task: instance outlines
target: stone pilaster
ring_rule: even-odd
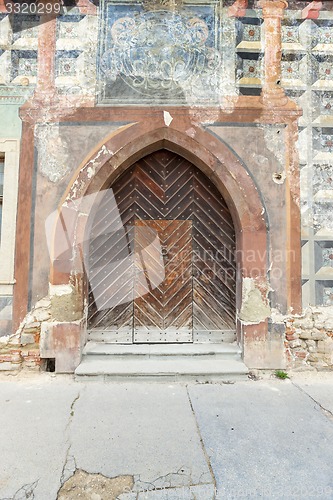
[[[38,38],[38,51],[37,74],[37,84],[34,95],[34,100],[46,103],[51,103],[56,99],[55,76],[55,61],[56,39],[56,14],[51,14],[47,15],[41,15]]]
[[[282,106],[287,103],[287,98],[281,85],[281,55],[282,51],[281,32],[281,21],[284,10],[288,5],[285,0],[261,0],[260,5],[263,11],[264,26],[265,32],[265,44],[264,75],[265,79],[262,91],[262,101],[269,106],[277,107]]]

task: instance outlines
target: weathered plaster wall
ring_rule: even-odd
[[[222,125],[209,127],[213,134],[217,136],[222,140],[239,156],[250,176],[254,179],[266,210],[264,215],[269,232],[269,240],[267,249],[258,249],[257,256],[249,255],[249,259],[257,257],[263,262],[268,262],[271,291],[270,296],[271,306],[278,308],[282,312],[286,313],[286,262],[287,258],[286,241],[282,236],[287,223],[285,210],[286,200],[286,190],[285,186],[286,170],[285,144],[286,138],[286,126],[272,125],[247,126],[244,122],[239,126]]]
[[[20,138],[21,134],[22,123],[19,116],[19,108],[21,104],[10,104],[0,104],[0,122],[2,126],[0,128],[0,138],[5,137]]]
[[[65,123],[55,117],[58,112],[69,117],[79,108],[96,109],[96,105],[146,105],[148,121],[150,107],[161,103],[190,105],[194,128],[202,123],[214,138],[223,141],[241,160],[255,182],[264,207],[269,234],[268,247],[259,251],[268,268],[267,276],[260,280],[245,280],[242,291],[243,306],[239,313],[240,319],[253,328],[253,337],[259,344],[261,328],[268,323],[270,339],[280,353],[280,344],[285,341],[287,358],[290,366],[312,366],[316,368],[332,366],[330,317],[333,300],[333,229],[331,219],[333,193],[332,148],[333,129],[331,56],[333,41],[330,12],[322,10],[318,19],[302,19],[302,4],[294,2],[286,12],[282,28],[282,83],[288,95],[298,102],[304,111],[299,123],[298,149],[301,166],[301,195],[303,255],[303,307],[311,306],[303,317],[292,317],[287,309],[288,279],[285,228],[290,223],[285,216],[288,203],[286,161],[286,128],[278,123],[273,125],[246,126],[246,118],[241,125],[205,121],[200,105],[217,105],[232,112],[231,99],[223,100],[227,96],[255,96],[260,94],[264,77],[263,56],[263,18],[257,2],[250,2],[237,18],[228,16],[229,1],[222,2],[220,10],[208,2],[199,5],[185,4],[180,13],[163,15],[155,11],[156,1],[148,7],[131,1],[125,6],[114,1],[103,1],[98,9],[75,8],[56,19],[54,28],[56,34],[54,64],[49,61],[50,75],[43,75],[37,59],[38,36],[51,30],[50,26],[41,34],[37,19],[20,17],[17,21],[20,25],[13,31],[7,13],[0,14],[1,82],[1,96],[9,96],[0,107],[0,137],[20,137],[21,123],[18,118],[18,103],[31,95],[39,79],[43,81],[43,90],[54,81],[54,87],[41,106],[46,116],[34,128],[35,151],[32,189],[33,195],[33,215],[31,219],[31,248],[29,282],[30,308],[48,294],[49,260],[45,229],[45,220],[58,206],[75,171],[93,149],[122,123],[114,123],[112,109],[106,122]],[[54,355],[47,336],[58,335],[65,350],[64,332],[70,322],[79,322],[81,318],[76,309],[77,297],[75,292],[69,293],[64,307],[56,292],[52,305],[42,305],[55,310],[46,319],[42,349],[45,357]],[[162,62],[167,62],[176,53],[187,64],[188,75],[179,71],[166,91],[159,73]],[[39,321],[28,316],[22,331],[22,344],[37,343],[42,328]],[[156,58],[150,67],[144,56],[148,49],[140,42],[148,26]],[[169,29],[164,40],[167,50],[160,52],[161,31]],[[194,52],[201,55],[201,67],[192,56]],[[272,354],[271,364],[282,362]],[[128,60],[128,48],[131,43],[132,57]],[[80,327],[73,325],[75,336]],[[58,96],[52,102],[54,89]],[[58,321],[61,331],[55,332]]]
[[[48,294],[50,259],[46,235],[50,235],[51,227],[45,228],[54,222],[47,222],[48,217],[56,210],[75,171],[89,153],[106,137],[118,128],[121,124],[102,124],[98,123],[90,124],[77,124],[54,123],[37,125],[35,135],[37,137],[35,163],[36,161],[36,192],[34,216],[33,274],[31,286],[32,292],[32,305],[38,300]]]
[[[17,141],[12,143],[19,149],[19,141],[21,134],[22,123],[19,117],[19,104],[4,104],[0,103],[0,127],[0,154],[4,154],[7,156],[6,167],[8,180],[12,183],[12,189],[6,188],[7,195],[6,212],[3,216],[3,220],[6,224],[2,231],[2,240],[6,239],[6,243],[2,243],[2,249],[0,249],[0,336],[7,335],[11,332],[12,326],[12,313],[13,277],[11,274],[12,269],[13,255],[15,236],[15,226],[17,193],[14,187],[17,183],[18,159],[18,151],[15,155],[14,147],[10,145],[9,140]],[[1,139],[7,139],[6,144]]]

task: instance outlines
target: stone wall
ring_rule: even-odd
[[[289,97],[303,109],[303,115],[299,120],[298,152],[300,161],[301,195],[299,200],[297,182],[298,170],[288,172],[288,144],[294,141],[293,134],[287,131],[283,117],[261,124],[262,116],[247,123],[249,110],[261,105],[259,97],[265,78],[264,47],[267,61],[268,36],[264,41],[264,31],[271,20],[265,19],[259,1],[243,1],[243,10],[235,9],[238,2],[223,0],[220,10],[208,0],[199,4],[163,1],[166,10],[162,13],[158,2],[148,1],[143,4],[130,0],[125,5],[114,0],[96,1],[80,0],[75,8],[49,22],[47,28],[34,17],[18,17],[14,24],[4,7],[0,12],[1,85],[0,99],[7,124],[0,127],[0,135],[20,136],[9,127],[15,103],[15,120],[19,123],[17,105],[35,96],[19,110],[24,123],[21,163],[22,180],[20,193],[37,193],[31,203],[34,212],[31,217],[26,208],[30,204],[21,202],[23,213],[18,217],[18,233],[25,234],[27,243],[18,245],[21,253],[16,264],[16,294],[23,281],[24,294],[36,305],[26,317],[15,335],[3,338],[0,347],[0,370],[23,367],[40,368],[41,358],[56,357],[50,339],[61,346],[59,358],[64,359],[67,353],[77,360],[80,341],[82,307],[74,293],[56,293],[50,298],[38,300],[49,292],[49,256],[45,235],[45,221],[57,209],[74,173],[96,147],[120,128],[140,120],[129,112],[116,112],[117,106],[139,105],[146,114],[141,123],[153,121],[154,105],[187,105],[191,121],[185,126],[169,106],[162,122],[156,121],[156,129],[164,124],[181,130],[190,138],[199,124],[210,132],[205,147],[220,142],[229,147],[247,168],[246,175],[257,181],[269,227],[269,245],[262,254],[260,271],[269,282],[264,291],[243,286],[244,302],[240,317],[246,325],[253,327],[253,339],[261,336],[264,322],[270,322],[270,308],[277,308],[282,318],[281,331],[272,329],[268,336],[270,342],[275,334],[279,345],[283,343],[286,329],[285,345],[288,367],[298,369],[331,369],[333,335],[333,228],[331,219],[333,192],[332,48],[333,44],[332,13],[328,2],[324,3],[319,17],[304,15],[304,2],[291,1],[283,16],[281,83]],[[288,268],[285,245],[301,242],[296,231],[292,242],[285,237],[284,228],[293,225],[283,210],[291,201],[285,195],[291,184],[292,201],[302,212],[303,269],[302,274],[304,315],[288,317]],[[172,77],[158,73],[163,64],[175,60],[177,56],[189,73],[172,69]],[[237,102],[244,116],[236,124],[219,113],[231,114]],[[10,321],[11,309],[7,295],[0,302],[0,312],[6,308],[5,322]],[[148,27],[153,49],[147,59],[144,38]],[[161,29],[168,33],[162,51],[160,45]],[[94,173],[97,158],[84,165]],[[216,116],[209,115],[211,105],[218,109]],[[19,266],[21,261],[26,267],[24,274]],[[170,3],[179,10],[167,10]],[[196,54],[200,54],[201,67],[197,63]],[[34,141],[35,151],[27,151]]]
[[[4,337],[0,337],[0,371],[16,371],[25,368],[38,370],[41,364],[40,349],[40,339],[42,323],[46,323],[52,321],[51,306],[51,300],[47,297],[36,303],[35,307],[27,314],[16,333],[12,335]]]
[[[305,369],[328,370],[333,370],[333,307],[312,307],[305,310],[304,315],[297,317],[291,317],[285,320],[286,328],[286,339],[285,343],[288,368],[299,370]]]
[[[296,371],[311,370],[316,371],[333,370],[333,307],[308,307],[301,316],[275,317],[275,322],[285,326],[285,345],[286,369]],[[73,321],[71,324],[55,320],[52,310],[52,303],[48,296],[36,303],[32,311],[28,313],[17,332],[11,336],[1,338],[0,349],[0,371],[17,371],[22,369],[39,370],[43,363],[41,356],[47,354],[47,343],[51,332],[66,330],[66,337],[71,338],[70,331],[73,326]],[[62,363],[63,352],[58,352],[58,362]],[[77,321],[78,332],[81,328],[80,321]]]

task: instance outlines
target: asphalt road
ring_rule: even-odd
[[[290,380],[271,379],[240,381],[230,384],[191,384],[75,382],[71,376],[54,376],[50,374],[9,376],[0,375],[0,499],[22,500],[27,498],[37,500],[70,499],[110,500],[117,498],[122,500],[257,499],[333,499],[333,374],[297,374]],[[132,486],[119,495],[120,481],[125,475]],[[66,490],[67,479],[75,480],[77,473],[77,482]],[[86,472],[83,485],[81,470]],[[118,489],[112,489],[118,480]]]

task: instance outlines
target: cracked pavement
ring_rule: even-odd
[[[21,374],[17,376],[0,375],[1,435],[0,474],[0,500],[56,500],[61,489],[61,497],[101,500],[167,500],[262,498],[333,499],[333,374],[295,374],[291,380],[270,379],[242,381],[231,384],[191,384],[75,382],[71,376],[54,376],[50,374]],[[121,491],[121,484],[128,484],[129,477],[131,487]]]

